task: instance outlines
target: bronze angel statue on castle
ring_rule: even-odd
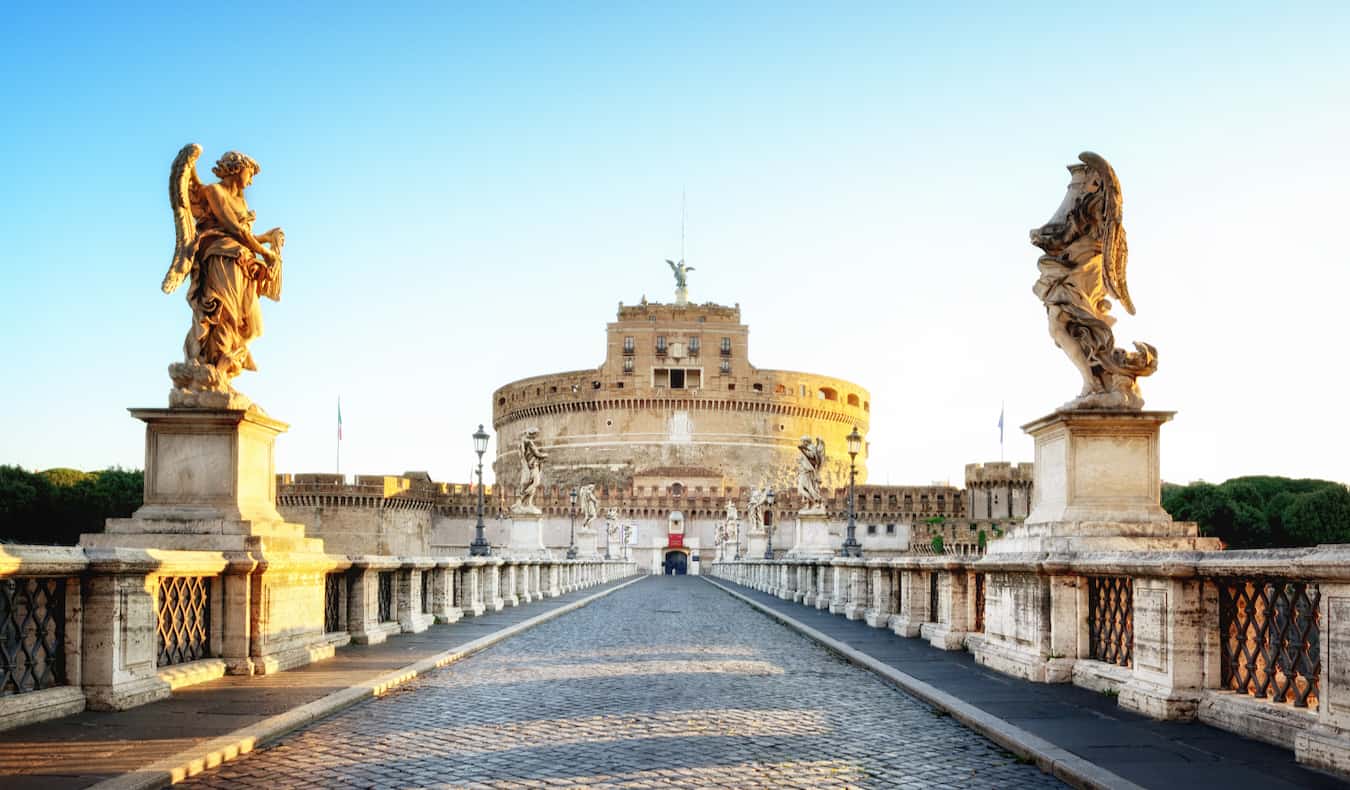
[[[1062,204],[1048,223],[1031,231],[1031,242],[1046,253],[1038,261],[1040,276],[1032,290],[1045,304],[1051,336],[1082,375],[1083,386],[1079,396],[1060,409],[1141,409],[1144,403],[1136,379],[1156,372],[1158,351],[1148,343],[1136,342],[1134,352],[1115,347],[1110,297],[1116,298],[1131,316],[1135,311],[1126,282],[1127,245],[1122,220],[1122,199],[1120,185],[1113,168],[1100,156],[1089,151],[1079,155],[1081,163],[1068,166],[1072,177]]]
[[[257,370],[247,344],[262,334],[260,295],[279,302],[282,282],[281,252],[285,237],[280,227],[255,235],[251,229],[255,218],[243,194],[261,168],[252,158],[235,151],[226,152],[211,169],[220,182],[203,185],[195,170],[202,148],[192,143],[180,150],[170,169],[169,195],[176,231],[176,244],[173,259],[161,288],[168,295],[188,279],[187,300],[192,310],[192,323],[184,343],[184,362],[171,364],[169,370],[174,387],[170,394],[170,407],[247,409],[256,407],[230,384],[242,370]]]

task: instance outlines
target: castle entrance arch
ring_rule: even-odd
[[[665,556],[663,567],[663,573],[666,575],[686,575],[688,570],[688,554],[687,550],[677,549],[667,549]]]

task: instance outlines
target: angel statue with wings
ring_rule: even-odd
[[[803,435],[797,447],[800,454],[798,458],[798,492],[803,504],[800,513],[824,512],[824,501],[821,489],[821,470],[826,457],[824,440],[818,436],[812,443],[811,437]]]
[[[1143,402],[1136,379],[1156,372],[1158,351],[1151,345],[1136,341],[1134,352],[1116,348],[1112,327],[1115,322],[1108,296],[1115,298],[1132,316],[1135,311],[1126,283],[1127,244],[1122,222],[1122,199],[1120,185],[1113,168],[1100,156],[1088,151],[1079,155],[1081,163],[1068,166],[1071,178],[1064,201],[1048,223],[1031,231],[1031,242],[1046,253],[1038,261],[1040,276],[1032,289],[1046,306],[1050,333],[1056,344],[1065,352],[1084,379],[1080,395],[1060,409],[1142,409]]]
[[[257,407],[230,385],[242,370],[257,370],[247,344],[263,332],[258,296],[278,301],[281,293],[283,231],[277,227],[255,236],[252,229],[255,216],[245,201],[244,191],[261,168],[252,158],[235,151],[226,152],[211,169],[220,182],[203,185],[195,170],[202,148],[191,143],[180,150],[171,167],[168,191],[176,229],[176,244],[173,260],[161,286],[164,293],[171,293],[188,279],[187,300],[192,310],[192,323],[184,344],[184,362],[169,365],[174,387],[170,394],[170,407],[248,409]]]
[[[682,289],[687,288],[687,272],[694,271],[696,267],[687,267],[682,259],[677,263],[669,259],[665,259],[667,263],[673,271],[677,284],[677,288]]]

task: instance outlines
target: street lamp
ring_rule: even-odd
[[[773,505],[775,497],[772,488],[765,493],[765,504],[769,509],[765,511],[769,518],[769,523],[766,530],[767,534],[767,538],[764,559],[769,560],[773,560],[772,537],[774,527],[772,513],[771,509]]]
[[[578,500],[578,491],[575,487],[570,490],[570,507],[569,511],[570,519],[570,530],[569,547],[566,553],[567,559],[575,559],[578,555],[578,550],[575,541],[575,510]]]
[[[842,556],[849,557],[862,557],[861,546],[855,536],[856,525],[855,520],[855,492],[856,458],[861,449],[862,438],[855,425],[847,438],[848,451],[850,458],[850,480],[848,504],[847,536],[842,547]]]
[[[484,510],[483,473],[482,459],[489,439],[489,434],[485,432],[484,427],[480,424],[477,431],[472,435],[475,451],[478,457],[477,475],[478,479],[478,499],[476,532],[475,537],[470,546],[470,556],[490,556],[490,546],[485,536]]]

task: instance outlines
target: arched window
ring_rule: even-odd
[[[859,397],[855,394],[849,394],[847,397],[847,403],[848,405],[856,407],[860,405],[860,401]]]
[[[674,497],[681,497],[684,492],[684,486],[680,483],[677,482],[672,484],[671,489],[671,495]]]
[[[838,401],[838,392],[832,388],[827,387],[823,387],[818,389],[817,395],[818,399],[833,401]]]

